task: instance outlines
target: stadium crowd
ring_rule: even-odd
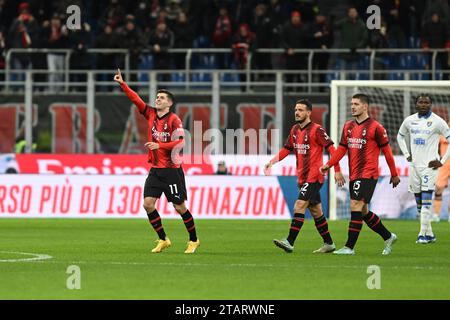
[[[276,61],[267,53],[255,54],[252,62],[255,69],[305,69],[307,55],[295,53],[291,49],[320,48],[348,48],[349,52],[340,56],[347,68],[354,69],[359,57],[355,50],[359,48],[450,48],[449,33],[450,9],[448,0],[340,0],[160,0],[63,0],[59,1],[39,0],[18,1],[14,0],[0,0],[0,69],[5,68],[5,52],[11,48],[33,48],[72,49],[70,69],[114,69],[123,57],[117,54],[107,53],[96,56],[85,52],[89,48],[121,48],[130,50],[130,69],[143,69],[143,52],[148,52],[152,57],[153,69],[183,69],[185,65],[185,53],[168,53],[170,48],[233,48],[231,55],[217,55],[214,61],[214,68],[245,68],[248,53],[258,48],[285,48],[284,58]],[[15,69],[46,69],[50,71],[61,70],[64,66],[64,53],[59,53],[14,55],[10,68]],[[65,23],[67,18],[66,8],[74,3],[81,8],[82,25],[80,30],[68,30]],[[369,30],[366,26],[367,14],[365,9],[374,3],[382,9],[381,29]],[[330,54],[322,53],[314,57],[314,69],[329,69]],[[449,70],[448,53],[438,54],[438,63],[443,70]],[[49,74],[50,82],[59,81],[60,74]],[[293,77],[289,81],[302,81]]]

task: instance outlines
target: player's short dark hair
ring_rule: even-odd
[[[352,99],[359,99],[362,103],[366,103],[368,106],[370,102],[369,96],[365,94],[361,93],[357,93],[352,96]]]
[[[167,97],[173,102],[172,104],[172,108],[175,104],[175,98],[173,94],[168,90],[164,89],[160,89],[157,91],[157,95],[159,93],[163,93],[167,95]]]
[[[417,103],[419,99],[419,98],[423,98],[425,97],[429,98],[431,104],[433,103],[432,98],[429,94],[425,93],[422,93],[418,95],[415,100],[415,104],[417,104]]]
[[[308,111],[312,111],[312,103],[307,99],[301,99],[296,101],[296,105],[299,104],[307,105],[306,106]]]

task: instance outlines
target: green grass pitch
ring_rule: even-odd
[[[435,223],[433,227],[438,239],[435,244],[423,245],[415,244],[419,222],[384,220],[385,225],[399,236],[391,256],[382,256],[383,240],[365,225],[357,243],[355,256],[338,256],[331,254],[312,254],[322,244],[312,220],[306,220],[292,254],[288,254],[273,245],[272,239],[286,237],[290,221],[218,220],[197,220],[196,225],[201,244],[197,253],[190,255],[183,254],[187,240],[187,233],[181,220],[163,220],[164,226],[173,246],[158,255],[149,252],[154,247],[155,233],[145,219],[125,220],[30,219],[0,219],[0,299],[157,299],[161,300],[186,299],[270,299],[450,299],[450,226],[448,222]],[[330,222],[330,229],[337,247],[342,247],[347,237],[347,221]],[[77,264],[81,273],[81,289],[69,290],[66,286],[67,268]],[[372,275],[367,268],[372,265],[379,266],[381,289],[368,289],[367,280]],[[51,255],[52,259],[37,261],[20,261],[30,257],[16,252]]]

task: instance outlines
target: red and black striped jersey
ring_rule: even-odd
[[[147,104],[141,113],[144,115],[148,122],[148,142],[155,142],[166,143],[174,141],[184,137],[184,132],[181,120],[175,113],[171,112],[166,113],[163,117],[158,117],[156,110]],[[164,148],[160,146],[160,148],[155,150],[149,150],[148,155],[148,160],[152,167],[159,168],[179,168],[181,164],[181,157],[180,152],[176,151],[172,152],[172,148]]]
[[[378,179],[379,175],[379,157],[381,148],[389,144],[389,138],[385,129],[379,122],[371,118],[368,118],[360,123],[353,120],[346,122],[343,128],[340,143],[340,145],[349,150],[348,151],[349,171],[350,175],[350,181],[363,178],[369,178]]]
[[[291,128],[290,133],[285,143],[284,148],[294,152],[296,156],[298,183],[302,184],[306,182],[311,183],[318,182],[323,183],[325,177],[319,172],[319,168],[323,165],[323,150],[329,147],[333,142],[326,132],[325,129],[316,123],[310,122],[302,129],[298,123]]]

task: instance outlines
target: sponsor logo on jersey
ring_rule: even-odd
[[[360,149],[367,143],[366,139],[356,138],[348,138],[347,141],[348,147],[351,148]]]
[[[168,141],[169,136],[170,138],[170,133],[168,132],[163,132],[157,131],[155,127],[152,127],[152,136],[157,140],[164,142]]]
[[[308,144],[302,144],[294,143],[294,147],[297,151],[298,154],[306,154],[309,149],[310,149],[310,145]]]
[[[425,139],[421,138],[417,138],[413,140],[413,143],[416,145],[425,145],[426,141]]]
[[[431,134],[431,130],[414,129],[413,129],[411,129],[411,134],[427,134],[427,135]]]

